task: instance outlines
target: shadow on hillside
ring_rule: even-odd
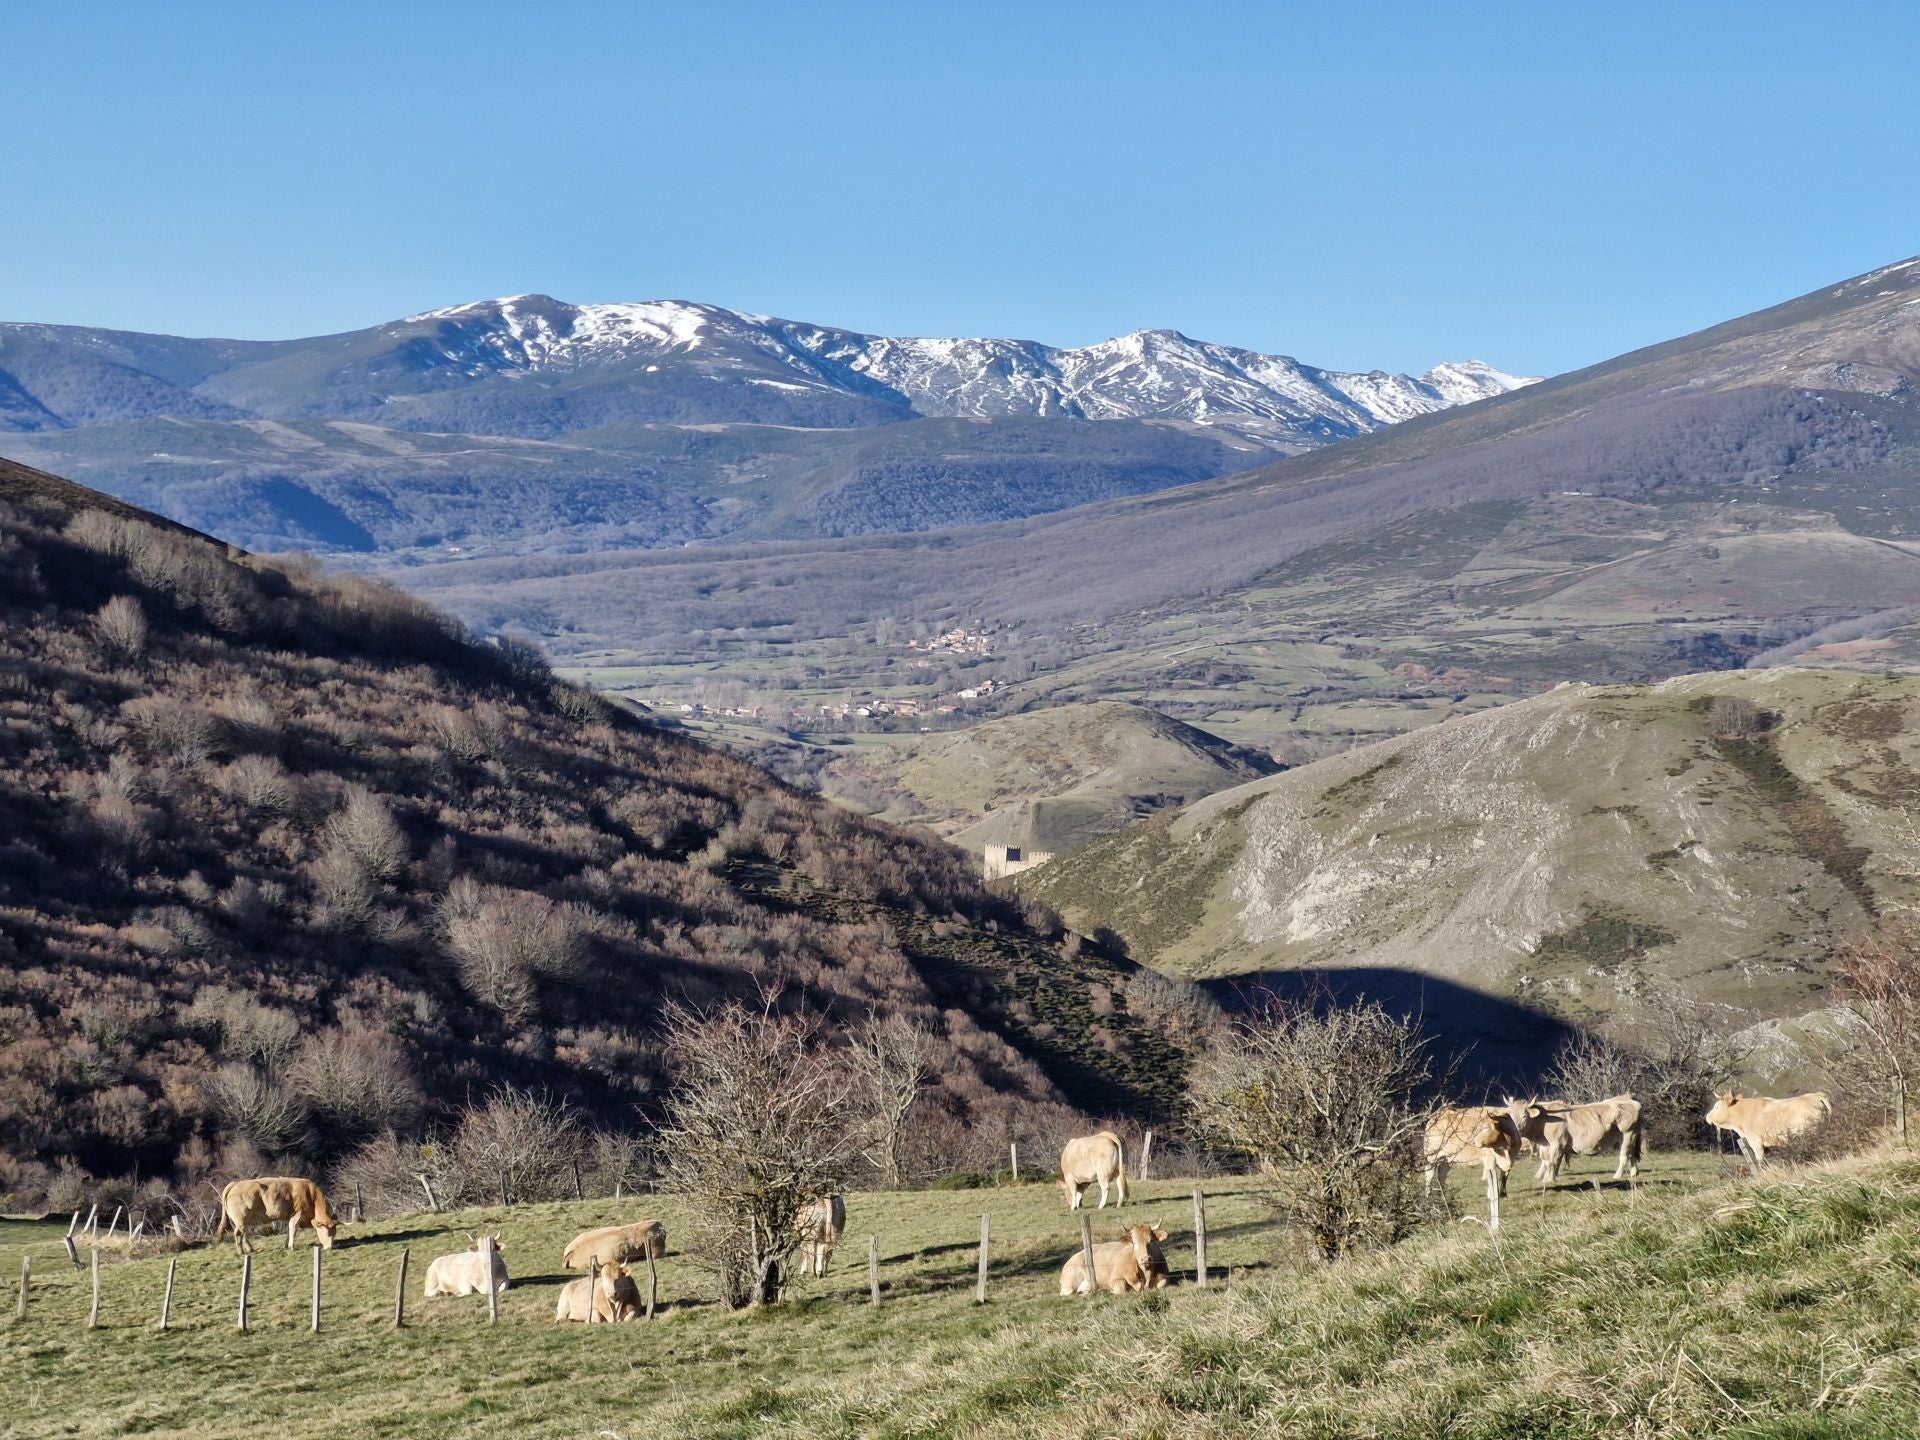
[[[1432,1042],[1436,1072],[1444,1077],[1452,1066],[1451,1089],[1466,1097],[1481,1091],[1494,1099],[1502,1088],[1518,1093],[1536,1087],[1560,1045],[1579,1033],[1578,1028],[1545,1011],[1442,978],[1381,966],[1258,972],[1202,982],[1214,997],[1231,1011],[1249,1009],[1272,995],[1288,1002],[1350,1003],[1367,998],[1397,1014],[1418,1018]]]

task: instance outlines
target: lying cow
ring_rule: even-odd
[[[1121,1240],[1093,1245],[1094,1275],[1098,1288],[1117,1295],[1167,1287],[1170,1277],[1162,1247],[1168,1233],[1154,1221],[1128,1226]],[[1085,1252],[1076,1252],[1063,1267],[1060,1280],[1062,1297],[1089,1293]]]
[[[1081,1208],[1084,1189],[1097,1182],[1100,1189],[1100,1209],[1107,1205],[1110,1185],[1116,1190],[1116,1204],[1125,1205],[1129,1193],[1123,1140],[1112,1131],[1102,1131],[1093,1135],[1069,1140],[1061,1152],[1062,1187],[1071,1211]]]
[[[834,1194],[821,1197],[802,1210],[796,1218],[796,1227],[801,1237],[801,1274],[823,1277],[827,1274],[832,1254],[845,1227],[845,1208],[843,1195]]]
[[[1818,1127],[1833,1111],[1827,1092],[1810,1092],[1787,1098],[1741,1097],[1736,1090],[1718,1096],[1704,1118],[1717,1129],[1734,1131],[1741,1150],[1755,1176],[1765,1164],[1767,1149],[1780,1147]]]
[[[424,1294],[429,1298],[443,1296],[458,1297],[485,1294],[487,1289],[485,1259],[481,1252],[481,1241],[476,1238],[467,1250],[435,1257],[427,1269]],[[509,1288],[509,1278],[501,1244],[497,1237],[493,1237],[493,1286],[502,1294]]]
[[[644,1219],[630,1225],[602,1227],[578,1234],[563,1251],[563,1265],[569,1269],[586,1269],[596,1260],[603,1265],[653,1258],[664,1258],[666,1251],[666,1233],[662,1223],[654,1219]]]
[[[1621,1094],[1604,1100],[1579,1104],[1558,1100],[1519,1102],[1509,1100],[1505,1110],[1515,1125],[1524,1148],[1531,1147],[1539,1153],[1535,1179],[1543,1184],[1556,1181],[1569,1155],[1596,1155],[1617,1145],[1618,1155],[1614,1179],[1635,1179],[1645,1148],[1642,1106],[1632,1094]]]
[[[641,1312],[640,1298],[637,1286],[623,1265],[616,1262],[601,1268],[596,1276],[574,1278],[563,1287],[557,1301],[554,1322],[589,1323],[588,1297],[590,1285],[593,1290],[592,1322],[611,1322],[634,1320]]]
[[[297,1232],[303,1225],[314,1229],[323,1249],[332,1249],[338,1224],[321,1189],[311,1180],[286,1176],[231,1181],[221,1192],[221,1218],[214,1237],[217,1243],[230,1228],[235,1236],[237,1250],[245,1253],[253,1250],[248,1231],[268,1229],[284,1223],[287,1227],[287,1249],[293,1249]]]
[[[1488,1200],[1490,1229],[1499,1229],[1499,1203],[1519,1145],[1518,1127],[1504,1108],[1478,1106],[1442,1108],[1428,1120],[1424,1138],[1424,1189],[1430,1194],[1437,1179],[1443,1187],[1452,1164],[1480,1164]]]

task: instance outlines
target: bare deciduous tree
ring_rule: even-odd
[[[660,1134],[670,1187],[688,1195],[694,1210],[691,1247],[713,1266],[729,1306],[761,1305],[778,1299],[785,1263],[798,1244],[797,1217],[815,1198],[841,1188],[865,1141],[849,1068],[820,1041],[816,1017],[778,1013],[771,995],[753,1009],[735,1002],[704,1012],[673,1005],[667,1013],[668,1052],[679,1075]]]
[[[1376,1003],[1321,1007],[1273,998],[1260,1011],[1221,1034],[1196,1061],[1188,1083],[1195,1120],[1227,1147],[1253,1158],[1272,1179],[1266,1197],[1283,1221],[1306,1232],[1320,1257],[1330,1260],[1367,1246],[1393,1243],[1411,1231],[1422,1210],[1419,1182],[1424,1116],[1415,1095],[1431,1076],[1425,1043],[1416,1023],[1392,1015]]]
[[[903,1184],[909,1120],[922,1094],[934,1079],[937,1046],[934,1036],[924,1027],[899,1015],[871,1016],[852,1032],[846,1059],[857,1081],[859,1095],[870,1117],[875,1160],[889,1189]]]
[[[465,1113],[448,1146],[451,1176],[462,1199],[497,1199],[503,1182],[512,1201],[522,1202],[560,1199],[571,1194],[571,1169],[584,1152],[587,1137],[576,1112],[562,1100],[504,1085],[489,1096],[485,1104]]]
[[[1909,1143],[1907,1112],[1911,1079],[1920,1065],[1920,926],[1905,919],[1885,922],[1878,929],[1850,938],[1839,952],[1840,1005],[1864,1039],[1854,1060],[1884,1096],[1897,1142],[1904,1147]]]

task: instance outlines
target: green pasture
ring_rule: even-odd
[[[1110,1238],[1125,1217],[1162,1221],[1176,1284],[1158,1295],[1061,1299],[1057,1271],[1077,1243],[1078,1224],[1051,1185],[849,1196],[847,1234],[826,1281],[801,1284],[788,1305],[732,1314],[713,1303],[707,1278],[676,1248],[660,1265],[662,1312],[652,1323],[598,1326],[552,1324],[561,1246],[580,1228],[656,1214],[673,1234],[685,1210],[671,1197],[481,1209],[349,1226],[325,1261],[323,1330],[308,1332],[310,1250],[259,1247],[248,1332],[235,1329],[239,1265],[230,1246],[180,1252],[171,1331],[155,1330],[167,1256],[103,1260],[101,1327],[87,1330],[88,1274],[67,1264],[59,1224],[0,1224],[0,1273],[12,1278],[30,1252],[35,1280],[26,1319],[13,1318],[12,1284],[0,1291],[0,1434],[11,1436],[589,1437],[932,1436],[1895,1435],[1920,1424],[1920,1163],[1882,1161],[1782,1172],[1756,1187],[1722,1157],[1656,1155],[1631,1190],[1590,1159],[1545,1193],[1517,1173],[1497,1238],[1480,1219],[1477,1176],[1454,1173],[1460,1218],[1435,1224],[1392,1252],[1325,1268],[1299,1256],[1274,1229],[1248,1178],[1205,1180],[1212,1286],[1192,1284],[1192,1180],[1142,1182],[1125,1211],[1094,1212],[1095,1238]],[[493,1327],[482,1298],[423,1300],[424,1264],[484,1227],[502,1234],[514,1280]],[[973,1299],[981,1213],[991,1216],[989,1302]],[[867,1304],[867,1236],[878,1236],[884,1303]],[[391,1325],[401,1249],[410,1251],[406,1326]]]

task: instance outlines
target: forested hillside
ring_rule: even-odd
[[[927,1025],[937,1039],[938,1089],[918,1139],[951,1163],[1084,1109],[1155,1113],[1175,1094],[1183,1063],[1170,1031],[1151,1016],[1167,985],[1030,924],[950,850],[795,793],[744,762],[672,736],[553,677],[530,647],[476,643],[455,622],[381,583],[248,556],[51,477],[0,462],[0,1035],[0,1191],[28,1201],[70,1171],[190,1180],[210,1172],[321,1167],[380,1131],[419,1134],[506,1084],[544,1093],[612,1132],[640,1128],[666,1081],[656,1027],[663,1002],[701,1005],[763,990],[840,1023],[897,1014]]]

